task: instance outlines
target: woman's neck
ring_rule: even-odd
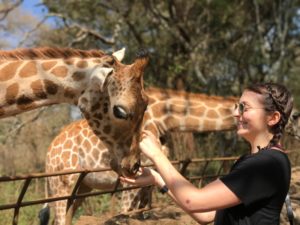
[[[267,146],[272,138],[273,138],[273,134],[272,134],[268,132],[269,133],[264,133],[260,135],[257,135],[251,142],[250,140],[251,148],[251,154],[254,154],[258,152],[260,148],[263,148]]]

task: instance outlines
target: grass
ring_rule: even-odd
[[[0,183],[0,193],[4,193],[0,197],[0,205],[15,204],[21,192],[23,185],[23,181],[15,181],[13,182],[6,182]],[[18,222],[19,225],[39,225],[38,217],[38,213],[42,206],[40,205],[32,205],[34,206],[20,208]],[[43,181],[39,181],[39,183],[36,182],[29,186],[28,190],[25,195],[23,201],[37,200],[38,199],[44,198],[44,191],[40,189],[43,185]],[[0,225],[12,224],[13,217],[14,213],[14,209],[7,210],[0,210]]]

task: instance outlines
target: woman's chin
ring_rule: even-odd
[[[248,136],[246,135],[249,133],[246,129],[241,128],[237,130],[237,135],[238,135],[242,137]]]

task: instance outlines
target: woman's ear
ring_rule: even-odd
[[[280,120],[281,118],[281,116],[280,112],[276,111],[270,115],[268,121],[268,126],[273,126],[277,124]]]

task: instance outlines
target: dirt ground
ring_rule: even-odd
[[[100,217],[86,216],[81,216],[78,220],[75,225],[194,225],[198,224],[191,219],[188,215],[179,208],[173,205],[164,206],[156,207],[152,209],[141,212],[132,213],[128,215],[120,214],[121,215],[112,216],[109,214],[104,215]]]

